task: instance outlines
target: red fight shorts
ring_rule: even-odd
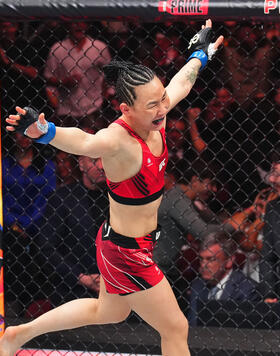
[[[112,227],[105,221],[99,230],[96,240],[96,250],[97,264],[100,272],[104,280],[107,292],[112,294],[127,295],[139,291],[148,289],[159,283],[164,277],[163,273],[152,259],[152,254],[156,241],[159,237],[160,233],[159,229],[155,230],[146,236],[137,238],[126,237],[113,231]]]

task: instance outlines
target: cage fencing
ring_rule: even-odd
[[[169,160],[166,176],[166,192],[159,211],[159,222],[164,230],[154,252],[155,260],[170,282],[179,304],[190,323],[190,345],[194,353],[212,355],[277,354],[279,339],[279,243],[277,239],[279,228],[279,147],[280,69],[279,52],[280,26],[273,22],[221,20],[214,23],[215,38],[222,33],[225,38],[224,46],[201,73],[189,95],[168,114],[167,129]],[[108,199],[101,159],[74,156],[47,146],[42,146],[19,134],[9,134],[4,127],[4,118],[15,111],[15,106],[30,106],[45,114],[48,120],[65,127],[75,126],[94,134],[119,117],[119,105],[113,87],[104,82],[102,68],[114,58],[146,65],[152,69],[165,85],[186,62],[188,41],[201,27],[201,21],[184,19],[144,22],[140,19],[110,20],[104,18],[96,20],[67,20],[48,19],[28,21],[2,20],[0,27],[1,92],[4,229],[3,237],[5,304],[6,324],[16,323],[20,319],[27,321],[64,302],[77,298],[98,296],[99,274],[96,264],[94,240],[100,225],[108,215]],[[103,327],[89,327],[77,332],[70,332],[43,336],[30,343],[30,347],[52,349],[160,354],[159,338],[133,313],[124,324]]]

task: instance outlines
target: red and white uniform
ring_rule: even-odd
[[[97,264],[105,283],[107,292],[110,293],[123,295],[147,289],[159,283],[162,279],[164,275],[152,259],[153,248],[160,234],[160,230],[157,229],[142,237],[133,238],[124,236],[119,234],[114,231],[107,221],[101,227],[96,238],[97,256]],[[144,140],[140,137],[122,120],[119,119],[114,122],[119,124],[127,130],[132,136],[136,138],[141,145],[143,155],[142,166],[139,172],[133,177],[121,182],[116,183],[107,181],[110,196],[116,201],[122,204],[133,205],[143,205],[151,202],[157,199],[163,194],[164,182],[164,174],[168,159],[168,155],[165,137],[165,131],[163,127],[160,131],[164,146],[163,152],[158,158],[152,154]]]
[[[153,155],[144,140],[140,137],[122,120],[119,119],[114,122],[125,128],[130,134],[132,136],[136,138],[140,144],[142,148],[143,157],[142,162],[142,166],[139,172],[133,177],[118,183],[107,181],[110,196],[116,201],[122,204],[133,205],[141,205],[146,204],[155,200],[163,194],[164,184],[164,174],[168,159],[168,154],[165,136],[165,130],[163,127],[160,131],[164,146],[163,153],[158,157]]]

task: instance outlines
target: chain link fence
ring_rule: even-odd
[[[280,27],[278,23],[225,21],[214,23],[215,38],[221,34],[225,36],[224,46],[202,72],[188,97],[169,113],[167,125],[169,160],[166,176],[166,193],[159,211],[159,219],[163,232],[154,253],[156,261],[169,280],[181,308],[191,323],[190,344],[194,353],[209,355],[276,354],[279,347],[279,249],[278,234],[279,230],[280,156],[279,136],[280,80]],[[165,85],[186,62],[188,41],[202,26],[199,21],[148,23],[133,19],[125,21],[104,21],[32,21],[0,23],[1,105],[3,140],[4,270],[6,321],[12,324],[21,319],[27,321],[64,302],[77,298],[98,296],[99,276],[96,264],[94,240],[99,227],[107,216],[108,201],[101,161],[67,154],[51,147],[37,144],[19,134],[8,134],[4,127],[4,118],[15,111],[15,106],[31,106],[44,113],[49,120],[60,126],[76,126],[93,133],[113,122],[120,115],[114,89],[104,82],[102,67],[113,58],[144,64],[152,68]],[[59,348],[77,350],[160,354],[159,338],[133,313],[124,324],[111,326],[86,328],[78,332],[70,332],[43,336],[30,343],[31,347]]]

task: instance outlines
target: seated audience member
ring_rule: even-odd
[[[82,179],[66,185],[61,185],[51,197],[48,202],[45,216],[46,222],[42,227],[41,232],[41,250],[43,258],[42,268],[49,279],[53,287],[53,291],[49,297],[54,306],[77,297],[89,297],[96,296],[99,291],[99,274],[95,259],[95,238],[97,234],[99,223],[93,216],[103,219],[102,214],[106,213],[105,211],[107,199],[105,193],[97,199],[95,195],[91,196],[90,193],[101,189],[105,181],[102,165],[100,160],[93,160],[87,157],[80,157],[79,162],[79,166],[82,173]],[[102,201],[103,206],[100,205]]]
[[[274,171],[274,167],[277,167],[277,158],[273,153],[270,159],[275,163],[272,163],[272,168],[271,172],[264,172],[263,180],[271,186],[263,189],[258,193],[252,205],[242,211],[239,211],[232,215],[227,221],[230,224],[237,230],[241,231],[243,235],[240,241],[240,248],[247,253],[247,259],[244,268],[244,273],[258,282],[260,281],[259,270],[259,266],[260,252],[263,246],[264,230],[266,223],[264,218],[267,208],[269,202],[273,201],[279,197],[279,190],[277,186],[277,179],[275,179]],[[267,225],[265,229],[269,228]]]
[[[5,293],[6,301],[13,300],[17,300],[21,305],[21,309],[29,304],[32,297],[38,294],[36,261],[38,250],[38,237],[48,198],[51,193],[55,190],[56,182],[55,168],[54,163],[50,158],[45,158],[47,151],[43,150],[37,151],[36,147],[29,138],[18,133],[15,133],[15,143],[10,153],[2,160],[3,172],[3,202],[4,236],[3,241],[5,281]]]
[[[280,248],[279,240],[280,232],[280,200],[279,196],[280,192],[280,154],[277,152],[272,156],[273,160],[272,167],[268,179],[273,185],[278,195],[277,199],[272,201],[267,204],[266,211],[264,218],[263,240],[263,244],[261,252],[260,267],[260,276],[261,286],[260,290],[263,295],[264,300],[268,302],[277,302],[280,298],[280,272],[279,274]]]
[[[190,292],[190,306],[188,316],[189,323],[193,326],[197,325],[197,311],[198,303],[206,302],[213,300],[223,301],[232,300],[239,302],[250,300],[251,301],[258,299],[258,294],[256,288],[256,282],[246,277],[242,271],[233,268],[235,259],[235,255],[237,248],[237,244],[235,240],[234,234],[229,234],[222,231],[219,231],[208,234],[201,243],[199,255],[200,257],[200,267],[199,269],[200,275],[192,282]]]
[[[79,159],[79,167],[82,173],[82,180],[84,185],[88,190],[88,195],[91,201],[91,216],[94,221],[97,228],[101,225],[108,215],[108,203],[107,190],[103,167],[101,159],[96,159],[94,160],[90,158],[82,155]]]
[[[81,180],[81,172],[79,168],[78,161],[75,156],[70,154],[63,151],[57,150],[55,157],[56,169],[57,183],[57,187],[65,186],[71,184]]]
[[[217,216],[207,207],[207,202],[213,193],[217,193],[217,185],[215,181],[215,166],[207,164],[203,161],[197,161],[193,163],[192,168],[186,171],[181,170],[178,163],[176,170],[171,170],[166,178],[165,193],[159,209],[159,223],[161,226],[161,235],[154,250],[154,259],[161,269],[171,278],[176,271],[172,268],[176,260],[178,254],[182,247],[187,242],[186,237],[188,232],[196,239],[202,240],[203,236],[207,233],[221,228],[221,222]],[[224,229],[234,230],[231,225],[227,225]],[[174,175],[179,175],[181,179],[175,179]],[[184,162],[180,162],[183,166]]]

